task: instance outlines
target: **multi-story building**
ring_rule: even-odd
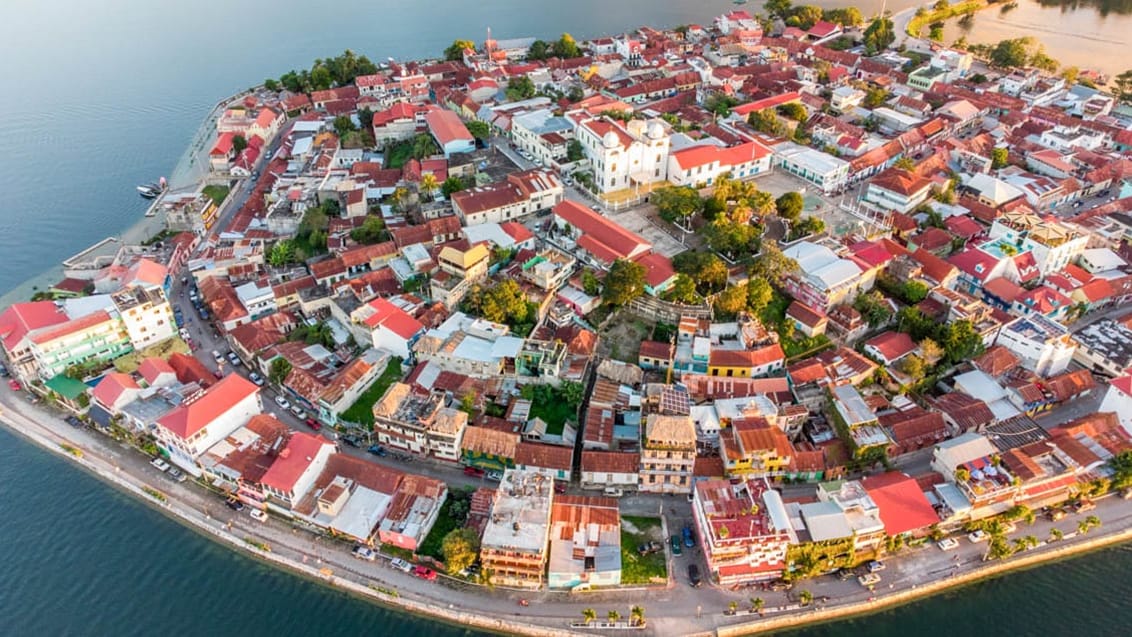
[[[465,412],[444,406],[443,395],[416,395],[408,384],[394,383],[373,407],[375,436],[381,444],[413,453],[443,460],[454,461],[459,460],[461,443],[468,419]]]
[[[851,385],[841,385],[832,388],[833,406],[832,414],[836,424],[843,427],[851,440],[854,455],[859,458],[869,450],[877,448],[887,450],[892,442],[884,428],[880,425],[874,412],[868,406],[855,387]]]
[[[794,449],[784,431],[772,425],[764,418],[732,420],[730,428],[720,432],[720,455],[724,462],[725,471],[729,475],[746,475],[754,477],[770,477],[780,475],[790,466],[794,456]]]
[[[510,174],[501,181],[453,193],[451,197],[452,207],[465,226],[487,223],[500,223],[550,208],[563,200],[563,185],[555,174],[546,170],[536,169]]]
[[[96,367],[107,364],[134,349],[127,331],[120,317],[112,315],[107,310],[98,310],[62,323],[36,330],[28,334],[35,362],[34,366],[40,378],[46,380],[64,372],[72,366],[79,365]]]
[[[746,179],[768,172],[771,168],[771,150],[759,142],[751,141],[728,147],[723,147],[710,144],[696,145],[673,152],[668,159],[667,173],[669,181],[678,186],[710,186],[722,175],[727,174],[736,179]]]
[[[660,120],[632,120],[626,124],[606,118],[584,120],[576,126],[576,136],[593,169],[594,183],[601,192],[608,192],[629,189],[666,180],[670,140],[667,130]]]
[[[688,493],[691,489],[696,450],[696,439],[695,426],[689,415],[681,416],[654,414],[648,416],[643,443],[640,454],[640,490],[648,492],[675,493]]]
[[[871,277],[856,261],[839,257],[826,246],[805,241],[794,244],[783,251],[785,256],[795,260],[799,266],[798,272],[785,278],[784,287],[791,296],[812,308],[824,312],[837,305],[851,303],[859,293],[871,289],[875,279],[875,271]]]
[[[551,509],[550,524],[550,539],[547,584],[550,589],[569,589],[582,584],[593,586],[618,586],[621,581],[621,540],[619,507],[616,499],[604,497],[561,495],[556,497]]]
[[[285,445],[280,450],[269,468],[258,481],[269,501],[273,502],[283,509],[287,510],[304,497],[325,468],[330,456],[336,452],[335,444],[319,436],[300,431],[291,433]]]
[[[558,289],[574,274],[577,262],[575,258],[552,248],[547,248],[525,262],[521,264],[522,277],[540,289],[554,291]]]
[[[712,348],[708,361],[708,375],[713,376],[727,377],[750,378],[766,375],[784,369],[785,355],[780,345],[773,343],[768,345],[751,350]]]
[[[147,287],[136,285],[117,291],[111,297],[131,342],[135,349],[143,349],[171,338],[178,333],[171,306],[161,287]]]
[[[548,165],[553,161],[565,160],[567,136],[571,134],[571,124],[566,118],[555,114],[553,110],[548,108],[541,108],[512,117],[510,135],[516,147],[531,154],[539,164]]]
[[[927,200],[931,192],[932,182],[909,171],[897,168],[889,168],[869,181],[863,200],[883,212],[897,211],[904,214],[910,213]]]
[[[1072,230],[1055,220],[1045,219],[1029,212],[1017,211],[1003,214],[995,219],[989,232],[989,238],[1010,245],[1017,254],[1031,252],[1043,277],[1061,270],[1085,251],[1088,243],[1088,237]]]
[[[999,330],[995,343],[1004,347],[1016,355],[1020,360],[1022,366],[1041,376],[1051,376],[1062,372],[1066,369],[1073,358],[1077,345],[1067,328],[1053,320],[1036,313],[1010,321]]]
[[[254,416],[262,412],[258,387],[238,374],[229,374],[214,385],[185,401],[167,413],[159,417],[153,424],[153,431],[158,445],[166,451],[173,462],[197,477],[202,473],[196,461],[206,451],[244,425]]]
[[[1000,461],[998,450],[983,434],[968,433],[936,445],[933,452],[932,468],[954,484],[973,508],[972,517],[977,518],[1004,511],[1012,506],[1021,480],[1017,480]]]
[[[818,187],[824,193],[828,194],[843,188],[848,180],[850,163],[844,160],[814,149],[799,145],[792,142],[784,142],[774,146],[774,165]]]
[[[350,317],[357,341],[391,353],[402,358],[408,358],[413,345],[425,330],[425,326],[404,310],[385,298],[377,298],[353,311]]]
[[[542,587],[549,554],[547,546],[551,512],[554,495],[552,475],[537,471],[523,471],[511,469],[505,471],[492,506],[490,515],[481,540],[480,558],[483,569],[492,573],[494,584],[507,587],[535,589]]]
[[[1107,319],[1098,322],[1078,331],[1074,336],[1078,346],[1074,352],[1073,359],[1088,369],[1115,377],[1120,376],[1132,366],[1132,329],[1119,322]]]
[[[458,305],[475,283],[485,278],[490,260],[490,252],[482,243],[463,250],[448,245],[442,248],[437,258],[440,270],[431,278],[430,289],[433,300],[441,302],[450,309]]]
[[[410,551],[416,551],[434,525],[448,493],[447,485],[442,481],[415,474],[406,474],[399,485],[388,510],[378,526],[378,538],[382,544],[389,544]]]
[[[782,575],[787,565],[786,556],[788,547],[798,541],[781,498],[763,477],[735,482],[727,480],[707,480],[698,482],[695,486],[692,505],[696,529],[701,541],[708,569],[721,586],[734,586],[776,579]]]

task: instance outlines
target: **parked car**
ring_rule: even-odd
[[[171,466],[167,462],[160,458],[155,458],[150,461],[150,463],[153,467],[164,473],[165,472],[170,470]]]
[[[233,366],[242,366],[242,361],[235,352],[230,352],[227,354],[227,358]]]
[[[315,431],[319,431],[321,428],[321,423],[316,419],[312,417],[308,417],[303,421],[308,427]]]
[[[188,330],[183,327],[179,329],[179,334],[182,339],[187,341],[191,338]]]
[[[695,588],[698,588],[702,586],[702,580],[699,568],[697,564],[692,563],[688,565],[687,572],[690,585]]]
[[[256,385],[261,387],[265,384],[265,380],[256,372],[250,372],[248,378]]]
[[[1060,521],[1066,517],[1067,513],[1064,509],[1058,508],[1050,508],[1046,514],[1047,518],[1051,521]]]
[[[470,466],[468,466],[463,469],[465,475],[471,477],[483,477],[485,474],[485,470]]]
[[[416,566],[413,570],[413,575],[427,581],[435,581],[437,578],[437,573],[430,568],[423,566]]]
[[[770,587],[771,590],[776,592],[789,591],[793,589],[793,583],[780,579],[778,579],[771,582]]]
[[[1075,509],[1076,513],[1082,513],[1094,510],[1096,508],[1096,504],[1090,500],[1083,500],[1076,505]]]
[[[167,477],[175,482],[180,483],[184,483],[187,479],[187,475],[177,468],[173,466],[167,473]]]
[[[867,587],[874,586],[880,583],[881,579],[881,576],[875,573],[868,573],[858,577],[858,581],[862,586]]]
[[[261,522],[266,522],[269,516],[263,510],[257,509],[252,509],[250,512],[250,516],[254,519]]]
[[[840,568],[836,573],[837,578],[841,581],[847,581],[853,578],[855,574],[852,569],[844,568]]]
[[[682,534],[684,543],[687,548],[694,548],[696,544],[694,536],[691,527],[685,526],[682,530]]]
[[[22,390],[22,384],[18,381],[13,379],[8,381],[8,386],[14,391],[18,391]]]
[[[410,563],[405,560],[401,558],[394,558],[391,563],[391,566],[396,569],[407,573],[411,571],[413,567]]]
[[[287,399],[281,395],[276,395],[274,398],[274,402],[280,407],[284,409],[289,409],[291,405]]]
[[[307,416],[305,411],[298,405],[292,405],[289,409],[293,415],[300,419],[305,419]]]
[[[217,365],[223,365],[225,361],[221,354],[216,350],[211,350],[211,354],[215,361]]]
[[[485,478],[490,481],[498,482],[502,480],[503,476],[502,472],[496,471],[491,471],[486,473]]]
[[[556,480],[554,483],[554,492],[557,494],[564,494],[567,492],[568,486],[566,482]]]
[[[881,561],[876,560],[872,560],[867,563],[866,567],[869,573],[875,573],[884,570],[887,566]]]
[[[4,366],[5,365],[0,364],[0,377],[8,377],[10,374],[9,370]]]
[[[945,538],[937,543],[937,545],[941,550],[945,551],[949,551],[958,548],[959,542],[953,538]]]
[[[352,435],[342,436],[341,440],[350,446],[355,447],[361,447],[361,440],[355,436]]]
[[[682,544],[680,536],[676,535],[672,535],[670,538],[670,545],[674,556],[678,557],[682,555]]]
[[[370,446],[366,452],[382,457],[386,456],[386,451],[381,445],[375,444]]]
[[[354,548],[353,553],[354,557],[368,561],[375,561],[377,556],[376,552],[371,548],[363,546],[358,546]]]
[[[622,489],[615,487],[607,487],[603,490],[603,494],[608,497],[618,498],[623,497],[624,493]]]
[[[967,535],[969,541],[973,543],[978,543],[986,540],[988,536],[984,531],[980,530],[975,530]]]
[[[245,507],[244,503],[233,497],[231,497],[226,500],[226,505],[233,510],[238,512],[242,511]]]
[[[78,417],[71,415],[66,417],[66,422],[74,427],[78,428],[83,426],[85,424]]]

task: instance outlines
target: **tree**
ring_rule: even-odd
[[[933,10],[938,12],[941,11],[946,11],[950,6],[949,0],[938,0],[933,6]]]
[[[636,262],[618,259],[610,268],[604,280],[603,298],[608,303],[615,306],[623,306],[644,293],[646,268],[642,265]]]
[[[766,109],[753,112],[748,116],[748,123],[757,131],[769,135],[780,136],[784,134],[786,129],[785,125],[780,121],[774,111],[770,109]]]
[[[1027,47],[1034,41],[1029,37],[1020,37],[1022,38],[1006,39],[1001,41],[992,48],[989,54],[989,60],[992,65],[1003,68],[1018,67],[1026,66],[1030,58]]]
[[[337,135],[341,138],[345,136],[349,133],[357,130],[357,127],[349,116],[345,115],[338,115],[333,121],[333,126]]]
[[[900,360],[900,370],[905,374],[910,377],[912,384],[917,384],[924,379],[926,372],[926,367],[923,359],[913,353]]]
[[[466,303],[470,310],[487,320],[498,323],[504,323],[512,326],[530,322],[530,308],[526,297],[518,283],[512,279],[505,279],[487,288],[478,284],[474,286],[466,299]]]
[[[764,8],[769,16],[784,19],[790,16],[792,8],[792,4],[791,0],[767,0],[764,4]]]
[[[616,622],[620,621],[621,615],[617,610],[608,610],[607,616],[610,622]]]
[[[582,383],[571,381],[565,381],[557,388],[557,392],[566,403],[573,406],[580,405],[585,395],[585,387]]]
[[[693,304],[697,302],[699,298],[696,289],[696,282],[687,275],[682,273],[677,275],[673,285],[662,294],[663,299],[668,301],[689,304]]]
[[[633,605],[630,610],[630,623],[635,626],[640,625],[644,622],[644,615],[645,611],[642,605]]]
[[[462,178],[454,176],[449,176],[441,185],[441,191],[446,198],[450,198],[453,193],[464,190],[467,186]]]
[[[800,605],[804,606],[808,606],[813,600],[813,596],[811,592],[807,590],[802,590],[799,594],[799,601]]]
[[[472,40],[457,39],[448,47],[444,51],[445,59],[451,61],[458,61],[463,59],[465,50],[470,50],[475,51],[475,44]]]
[[[1051,528],[1049,532],[1049,541],[1053,542],[1063,539],[1064,533],[1060,530],[1056,528]]]
[[[505,93],[509,101],[517,101],[533,97],[536,93],[536,89],[530,77],[523,76],[509,78]]]
[[[925,363],[929,366],[935,366],[939,361],[943,359],[945,352],[941,346],[935,341],[930,338],[925,338],[919,342],[920,351]]]
[[[792,10],[790,18],[787,22],[805,30],[812,28],[816,23],[822,19],[824,14],[823,10],[819,7],[811,5],[805,5],[796,7]]]
[[[749,270],[750,276],[764,279],[776,286],[781,286],[783,280],[788,276],[798,271],[799,267],[798,262],[787,256],[776,246],[769,242],[764,242],[761,247],[761,252],[754,260]]]
[[[264,87],[266,91],[276,92],[280,90],[280,83],[276,80],[269,78],[264,81]]]
[[[587,608],[582,611],[584,621],[587,625],[596,619],[597,615],[596,611],[592,608]]]
[[[952,363],[975,358],[984,351],[982,336],[975,331],[970,321],[966,320],[960,320],[948,324],[946,337],[941,343],[947,352],[947,359]]]
[[[563,59],[576,58],[581,56],[580,50],[576,43],[575,39],[568,33],[563,33],[559,39],[552,46],[553,51],[556,56]]]
[[[704,236],[712,250],[723,253],[732,259],[739,257],[744,252],[753,252],[759,239],[758,233],[755,228],[748,223],[735,223],[726,219],[718,219],[705,227],[703,231]]]
[[[653,191],[650,196],[650,201],[657,207],[658,213],[665,220],[671,222],[678,221],[687,229],[690,218],[703,209],[703,201],[696,190],[689,186],[666,186]]]
[[[795,240],[806,236],[819,234],[825,231],[825,222],[820,218],[811,216],[807,216],[799,220],[791,226],[790,240]]]
[[[460,572],[475,562],[478,557],[479,547],[479,536],[475,529],[469,528],[459,528],[451,531],[442,539],[441,552],[444,558],[446,571],[452,573]]]
[[[672,260],[672,264],[675,271],[686,275],[694,282],[698,289],[706,294],[721,290],[726,284],[728,276],[728,271],[726,266],[720,258],[714,254],[708,252],[686,251],[675,256]]]
[[[893,165],[895,168],[907,171],[915,170],[915,163],[911,156],[904,155],[899,158]]]
[[[583,148],[580,141],[576,139],[571,139],[567,146],[567,162],[576,162],[581,160],[585,157]]]
[[[333,76],[329,69],[324,66],[315,66],[310,72],[310,80],[311,88],[315,90],[326,90],[330,88],[333,82]]]
[[[797,221],[804,207],[804,199],[800,193],[792,191],[783,194],[775,200],[775,205],[778,216],[793,221]]]
[[[421,194],[427,198],[427,200],[432,201],[435,196],[435,191],[440,187],[436,176],[432,173],[426,173],[421,176],[419,187]]]
[[[995,147],[992,152],[992,169],[999,169],[1004,168],[1008,165],[1009,155],[1007,148]]]
[[[458,410],[467,414],[470,418],[474,418],[476,414],[476,406],[477,396],[474,391],[469,391],[460,398]]]
[[[864,32],[863,36],[867,54],[874,55],[884,50],[895,41],[894,25],[892,20],[883,16],[879,16],[873,20]]]
[[[877,87],[875,88],[871,88],[866,91],[866,95],[863,101],[863,105],[867,108],[872,109],[879,107],[885,103],[890,96],[890,93],[882,88]]]
[[[751,610],[754,612],[761,613],[765,605],[765,601],[760,597],[750,598]]]
[[[490,125],[485,122],[477,120],[466,122],[466,127],[476,140],[483,142],[491,138],[491,130]]]
[[[740,102],[732,96],[717,92],[713,92],[704,100],[703,105],[706,110],[721,117],[728,117],[731,113],[731,109]]]
[[[404,212],[404,207],[408,201],[410,193],[406,188],[399,186],[398,185],[390,195],[390,202],[399,212]]]
[[[295,245],[293,241],[289,240],[283,240],[275,243],[268,254],[267,260],[269,264],[275,267],[281,267],[297,261]]]
[[[855,7],[849,7],[845,8],[826,10],[823,14],[823,19],[829,22],[840,24],[844,27],[853,27],[858,26],[864,23],[864,19],[859,9]]]
[[[1115,96],[1122,102],[1126,104],[1132,103],[1132,70],[1126,70],[1115,77],[1112,82],[1115,90]]]
[[[366,245],[370,245],[386,241],[389,237],[384,220],[380,217],[375,215],[371,215],[366,217],[361,226],[351,231],[350,235],[353,240],[360,244]]]
[[[527,59],[533,61],[538,61],[547,59],[551,54],[551,45],[545,41],[541,40],[535,40],[528,49]]]
[[[855,299],[853,306],[862,316],[871,327],[875,328],[888,322],[892,316],[892,311],[887,300],[876,290],[874,290],[861,294]]]
[[[599,295],[601,288],[601,283],[591,270],[587,269],[582,272],[582,278],[583,290],[587,295],[594,296]]]
[[[795,121],[800,122],[805,122],[808,117],[808,113],[803,105],[797,102],[792,102],[781,105],[776,109],[778,113]]]
[[[910,280],[900,285],[900,294],[901,300],[908,304],[913,305],[922,301],[928,296],[929,289],[927,285],[919,281],[914,280]]]
[[[411,154],[413,158],[420,160],[428,157],[436,153],[439,149],[432,136],[426,133],[416,135],[412,140],[411,145]]]
[[[292,370],[292,365],[287,359],[280,356],[273,359],[269,367],[268,380],[277,387],[281,386]]]
[[[362,108],[357,112],[360,125],[360,129],[364,131],[368,131],[372,133],[372,125],[374,113],[370,108]]]
[[[748,298],[746,286],[742,286],[732,285],[723,290],[715,299],[714,308],[718,314],[728,316],[735,316],[746,308]]]
[[[774,297],[774,291],[767,279],[759,278],[748,280],[746,287],[747,295],[746,309],[756,315],[760,315],[769,304]]]
[[[235,135],[232,140],[233,146],[233,150],[238,154],[247,148],[248,143],[245,137],[241,135]]]
[[[1122,490],[1132,486],[1132,451],[1124,451],[1110,458],[1108,463],[1113,472],[1112,481],[1112,488],[1115,490]]]

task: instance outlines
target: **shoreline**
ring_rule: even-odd
[[[581,633],[566,628],[501,617],[481,609],[444,607],[441,602],[403,597],[395,589],[382,587],[376,579],[366,583],[355,580],[368,578],[305,563],[270,550],[271,538],[253,531],[246,538],[226,529],[181,499],[169,496],[163,503],[145,490],[156,490],[164,495],[169,488],[156,488],[129,472],[110,469],[116,466],[105,457],[105,449],[79,443],[52,427],[20,414],[29,424],[21,423],[11,416],[5,404],[0,410],[0,423],[19,437],[74,464],[122,493],[136,497],[140,501],[193,531],[232,550],[302,578],[392,610],[448,624],[496,633],[547,637],[555,635],[579,635],[602,631],[595,629]],[[1091,538],[1075,541],[1062,540],[1063,545],[1000,561],[986,562],[969,571],[921,585],[894,590],[869,601],[854,601],[801,612],[795,609],[781,614],[767,614],[755,620],[705,627],[701,634],[713,634],[719,637],[738,637],[833,622],[853,617],[864,616],[922,600],[985,580],[1075,557],[1132,541],[1132,526],[1108,532],[1102,530]],[[251,543],[250,539],[268,545],[267,551]],[[662,623],[665,618],[653,616],[651,624]],[[728,616],[709,612],[708,617],[720,617],[725,621]],[[90,436],[103,436],[99,433],[87,431]],[[71,453],[68,448],[78,450],[79,454]]]

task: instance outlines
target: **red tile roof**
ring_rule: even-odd
[[[442,109],[435,109],[426,114],[426,121],[432,134],[436,137],[439,143],[443,146],[456,141],[464,141],[473,142],[474,138],[455,112]]]
[[[862,485],[877,506],[887,535],[892,536],[923,530],[939,522],[939,517],[914,479],[900,472],[888,472],[883,474],[862,478]]]
[[[916,344],[907,333],[890,331],[879,335],[869,340],[866,344],[877,350],[882,357],[888,362],[892,362],[910,353],[915,350]]]
[[[582,452],[581,461],[582,471],[600,474],[609,473],[636,474],[639,470],[639,454],[634,452],[612,452],[587,450]]]
[[[781,363],[786,359],[780,344],[775,343],[753,350],[737,350],[713,349],[709,355],[709,366],[754,368],[777,362]]]
[[[32,342],[39,344],[45,343],[101,324],[112,320],[109,314],[104,310],[98,310],[85,316],[39,329],[32,332],[29,337]]]
[[[651,245],[646,240],[581,204],[565,199],[552,209],[555,215],[583,234],[578,244],[600,258],[614,257],[610,261],[618,259],[630,259],[651,250]],[[584,246],[582,239],[586,239]]]
[[[112,372],[105,375],[92,392],[93,397],[107,407],[113,407],[122,394],[127,391],[133,389],[139,389],[137,382],[128,374],[116,372]]]
[[[376,298],[368,304],[376,311],[363,321],[370,328],[382,326],[404,339],[409,340],[424,330],[424,325],[400,308],[384,298]]]
[[[51,301],[37,301],[39,302],[16,303],[8,307],[0,316],[0,335],[6,348],[10,350],[16,347],[23,338],[31,331],[66,322],[69,318]]]
[[[311,465],[323,446],[332,446],[334,444],[318,436],[299,431],[293,433],[268,470],[260,480],[261,484],[287,494],[294,488],[295,484],[302,475]]]
[[[258,387],[238,374],[230,374],[194,398],[183,403],[156,421],[172,433],[182,439],[188,439],[228,412],[234,405],[258,392]]]

